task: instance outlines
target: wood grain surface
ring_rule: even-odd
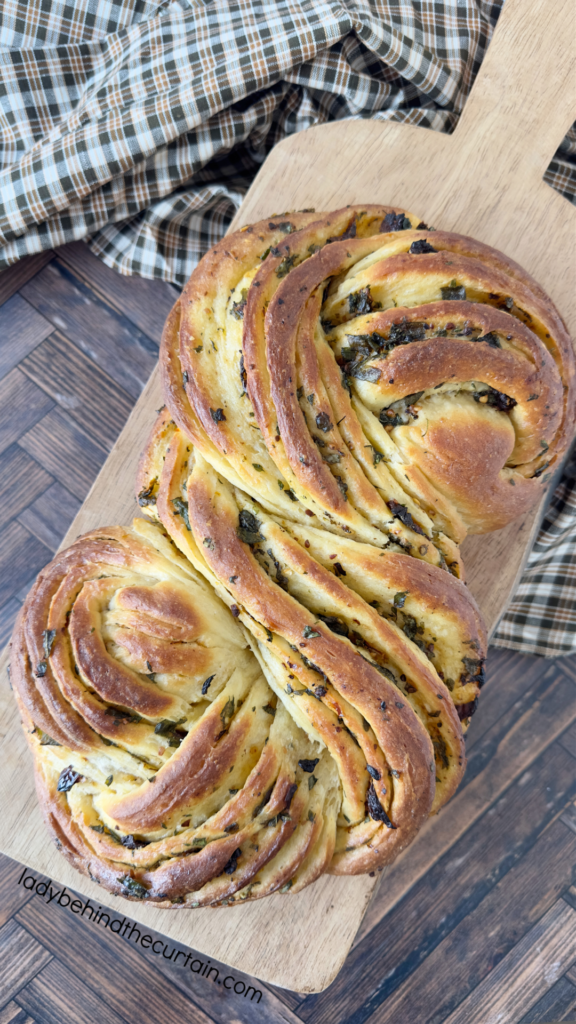
[[[542,175],[570,120],[571,65],[567,51],[574,5],[566,0],[508,0],[457,131],[450,137],[402,125],[365,121],[327,125],[285,140],[269,156],[235,221],[239,225],[279,210],[315,206],[321,210],[363,200],[404,206],[440,227],[468,233],[500,248],[529,269],[550,292],[569,323],[574,325],[573,258],[574,210],[542,182]],[[128,522],[134,511],[132,484],[136,459],[161,400],[155,373],[140,394],[155,358],[160,326],[175,291],[155,282],[123,282],[77,244],[3,287],[11,314],[26,323],[23,355],[0,382],[0,425],[0,453],[24,485],[7,499],[14,513],[0,540],[0,617],[9,625],[35,573],[51,557],[58,528],[67,517],[65,496],[85,501],[69,529],[66,540],[104,522]],[[354,951],[364,949],[360,976],[378,928],[384,931],[375,952],[387,958],[390,919],[459,843],[482,842],[487,817],[503,798],[514,801],[514,787],[540,756],[558,758],[563,815],[570,815],[566,799],[573,798],[573,754],[558,743],[576,717],[573,674],[538,672],[533,692],[508,702],[473,750],[464,785],[438,821],[430,821],[411,848],[385,876]],[[372,879],[324,879],[296,897],[276,897],[228,912],[201,910],[191,915],[167,914],[130,904],[131,919],[257,977],[305,993],[322,991],[335,977],[353,941],[373,886]],[[3,755],[0,764],[1,850],[17,860],[121,914],[119,902],[76,874],[47,844],[31,783],[30,760],[5,680],[0,697]],[[539,518],[536,511],[499,534],[468,540],[463,548],[469,584],[492,628],[510,596]],[[411,946],[384,993],[379,983],[370,1009],[351,1008],[355,1020],[412,1020],[413,974],[422,975]],[[423,963],[435,955],[446,992],[443,1021],[468,994],[450,955],[445,962],[436,951],[445,940],[434,898],[434,924],[422,946]],[[341,1010],[354,995],[349,986],[335,1002],[340,979],[325,994],[297,1000],[298,1016],[283,1020],[345,1020]],[[543,927],[552,949],[561,944],[573,909],[564,900]],[[30,983],[37,999],[71,971],[62,960],[38,970],[49,980]],[[489,955],[481,971],[470,976],[471,996],[496,967]],[[550,826],[548,805],[519,849],[535,846],[535,832]],[[7,932],[7,943],[28,951],[25,926]],[[556,904],[568,881],[560,871],[560,889],[553,886],[543,915]],[[502,960],[521,938],[510,929],[503,940]],[[501,976],[522,992],[512,961]],[[493,1014],[489,980],[482,1005]],[[45,507],[50,509],[47,526],[35,527]],[[564,843],[575,833],[562,821]],[[105,466],[85,498],[96,469]],[[117,442],[116,435],[141,394]],[[441,995],[424,987],[428,1001]],[[62,1012],[52,998],[54,1020]],[[563,971],[575,961],[566,954]],[[20,1001],[23,1014],[33,1005]]]

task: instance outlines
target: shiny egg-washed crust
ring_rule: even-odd
[[[407,847],[431,811],[437,810],[456,788],[464,767],[463,731],[451,697],[469,698],[467,713],[471,713],[480,680],[485,640],[478,614],[463,586],[440,570],[307,527],[302,537],[267,514],[257,521],[258,506],[221,479],[164,412],[159,418],[139,470],[138,489],[144,509],[163,523],[135,520],[132,528],[101,528],[79,539],[41,572],[19,616],[13,639],[11,678],[34,759],[38,794],[47,825],[58,847],[74,866],[116,894],[165,907],[220,906],[282,892],[298,892],[324,872],[357,873],[380,869]],[[432,663],[433,642],[419,620],[426,612],[446,652],[453,696]],[[416,564],[421,571],[419,586],[396,597]],[[341,547],[336,574],[326,544],[332,539]],[[263,543],[237,526],[255,523]]]
[[[429,229],[413,215],[380,207],[356,206],[326,214],[298,214],[261,222],[226,237],[203,258],[187,285],[165,332],[162,351],[165,398],[174,418],[216,470],[275,513],[302,524],[308,515],[313,525],[383,548],[391,539],[415,557],[463,574],[457,546],[466,535],[500,528],[536,503],[574,431],[574,359],[572,345],[559,313],[537,283],[512,260],[471,238]]]
[[[327,751],[296,724],[270,688],[241,628],[210,586],[179,553],[160,526],[136,519],[133,528],[101,528],[79,539],[42,571],[23,607],[13,636],[11,679],[35,763],[36,784],[43,815],[56,844],[73,865],[112,892],[166,907],[221,905],[261,897],[275,891],[298,891],[328,869],[334,855],[340,799],[338,769]],[[370,776],[357,758],[355,804],[365,802]],[[403,804],[381,785],[383,807],[397,808],[403,824]],[[431,800],[412,815],[419,822]]]
[[[322,739],[338,766],[343,789],[343,814],[353,822],[359,811],[348,801],[356,783],[347,758],[357,758],[359,744],[369,764],[373,732],[390,768],[401,771],[396,744],[406,744],[406,729],[433,744],[435,791],[431,811],[436,811],[451,797],[461,778],[465,761],[462,732],[474,711],[483,677],[486,635],[478,609],[464,585],[439,568],[414,559],[401,551],[383,550],[272,515],[239,488],[231,487],[191,444],[165,409],[160,413],[140,463],[136,489],[144,512],[159,520],[182,552],[213,584],[218,593],[258,643],[258,655],[273,689],[301,727]],[[357,838],[342,834],[338,837],[332,871],[370,870],[365,848],[358,850],[353,863],[347,847]],[[396,855],[403,837],[385,830],[384,863]],[[409,758],[427,778],[431,764]]]
[[[454,541],[442,533],[382,462],[373,472],[358,467],[347,446],[330,442],[325,454],[333,466],[315,454],[307,463],[285,450],[279,431],[279,416],[270,401],[266,357],[258,358],[258,330],[252,311],[254,293],[265,309],[283,277],[289,276],[296,262],[324,243],[330,250],[342,236],[368,248],[387,217],[395,221],[400,216],[416,228],[419,218],[389,207],[354,206],[327,214],[297,214],[260,222],[224,238],[200,262],[167,323],[160,352],[165,399],[176,422],[218,472],[261,502],[270,511],[384,548],[391,541],[432,564],[448,567],[457,576],[463,575],[459,551]],[[342,377],[327,346],[323,361],[337,376],[337,389],[342,392]],[[325,365],[314,370],[318,394],[324,389]],[[386,502],[390,499],[397,503],[393,512]],[[266,267],[266,281],[259,280]]]

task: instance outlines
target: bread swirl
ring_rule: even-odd
[[[274,512],[382,547],[391,540],[432,564],[449,565],[455,575],[462,575],[460,555],[454,542],[435,527],[431,519],[393,476],[384,460],[376,461],[373,449],[362,448],[364,465],[360,466],[337,428],[328,399],[314,410],[315,417],[326,415],[335,435],[327,440],[321,430],[315,429],[317,441],[328,449],[315,446],[306,433],[306,455],[299,435],[293,440],[289,426],[279,427],[283,412],[272,404],[263,319],[253,307],[254,294],[263,312],[279,287],[288,281],[299,261],[324,244],[327,251],[347,242],[369,252],[374,246],[375,234],[386,221],[419,225],[417,218],[386,207],[369,207],[344,209],[328,215],[306,214],[308,223],[303,227],[297,217],[282,221],[283,231],[272,232],[275,222],[265,221],[229,236],[211,250],[197,268],[167,324],[162,343],[161,360],[166,401],[176,422],[215,468]],[[334,401],[343,401],[342,376],[327,345],[320,371],[333,371],[337,390]],[[283,387],[287,415],[293,415],[297,386]],[[323,382],[318,367],[315,376],[318,401],[331,381]],[[294,429],[301,434],[302,413],[298,408]],[[394,514],[385,500],[396,501]]]
[[[390,684],[398,689],[392,700],[411,707],[434,742],[436,787],[433,809],[438,809],[455,790],[464,768],[462,733],[474,711],[483,676],[485,632],[477,607],[464,585],[440,569],[412,559],[399,548],[383,550],[271,515],[239,488],[231,487],[189,442],[164,409],[160,415],[142,459],[136,485],[144,511],[160,520],[179,548],[200,572],[207,574],[236,615],[257,640],[265,671],[271,656],[276,658],[272,684],[298,717],[304,704],[316,719],[319,713],[318,702],[342,710],[344,697],[352,705],[357,691],[377,693],[390,706]],[[349,647],[362,657],[348,662],[343,677],[333,675]],[[347,724],[357,736],[358,717],[351,706]],[[358,712],[372,724],[373,707]],[[364,677],[360,688],[353,681],[361,669]],[[322,654],[320,636],[330,649]]]
[[[485,638],[478,611],[463,585],[438,568],[269,515],[245,494],[222,479],[163,413],[142,462],[138,487],[163,463],[146,511],[162,520],[162,526],[135,519],[133,529],[103,528],[80,539],[42,571],[24,606],[13,639],[12,679],[35,762],[40,803],[53,838],[74,865],[115,893],[167,907],[220,905],[303,888],[324,871],[347,874],[379,869],[407,846],[423,823],[454,792],[464,768],[461,716],[466,726],[482,680]]]
[[[262,896],[289,883],[297,889],[314,879],[331,861],[336,831],[338,776],[334,764],[278,704],[232,615],[159,528],[139,519],[132,530],[115,527],[87,534],[44,569],[26,602],[13,639],[12,680],[34,757],[40,804],[53,838],[73,865],[117,894],[170,907],[205,905]],[[369,778],[364,770],[356,785],[366,790]],[[309,762],[314,765],[315,787],[309,787]]]
[[[549,298],[517,264],[489,247],[459,235],[429,229],[413,215],[367,207],[342,209],[305,224],[296,219],[283,222],[283,241],[271,236],[272,223],[262,222],[227,237],[205,257],[188,284],[166,330],[162,350],[165,396],[174,419],[218,471],[261,501],[270,511],[341,534],[382,547],[392,538],[414,556],[463,575],[457,544],[468,534],[500,528],[537,501],[572,435],[574,423],[574,357],[569,335]]]

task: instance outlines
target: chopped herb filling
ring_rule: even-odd
[[[239,525],[236,532],[240,540],[249,545],[254,545],[265,539],[260,532],[261,523],[254,514],[247,510],[241,510],[239,514]]]
[[[424,532],[418,524],[414,520],[411,514],[408,510],[406,506],[390,498],[388,505],[392,513],[393,517],[398,519],[407,527],[411,529],[418,534],[425,536]]]
[[[385,233],[411,229],[412,226],[410,221],[403,211],[397,214],[390,212],[384,218],[380,226],[380,232]]]
[[[450,285],[442,287],[441,290],[442,299],[450,301],[466,301],[466,290],[464,286],[458,285],[457,281],[453,280]]]
[[[438,251],[425,239],[417,239],[411,245],[409,251],[410,254],[420,254],[435,253]]]
[[[180,498],[175,498],[170,500],[174,508],[174,514],[181,516],[188,531],[191,531],[191,528],[189,518],[189,502]]]
[[[373,820],[382,822],[390,829],[396,829],[386,812],[380,803],[372,781],[371,781],[367,791],[366,802],[366,812]]]
[[[69,792],[75,784],[79,782],[82,777],[71,765],[61,770],[58,780],[57,787],[58,792]]]

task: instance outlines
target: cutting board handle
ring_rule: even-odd
[[[550,161],[574,117],[574,48],[576,3],[572,0],[506,0],[484,60],[453,136],[454,143],[462,143],[469,135],[475,139],[476,156],[471,165],[480,160],[491,168],[496,176],[516,174],[519,159],[524,163],[523,170],[534,180],[541,180]]]

